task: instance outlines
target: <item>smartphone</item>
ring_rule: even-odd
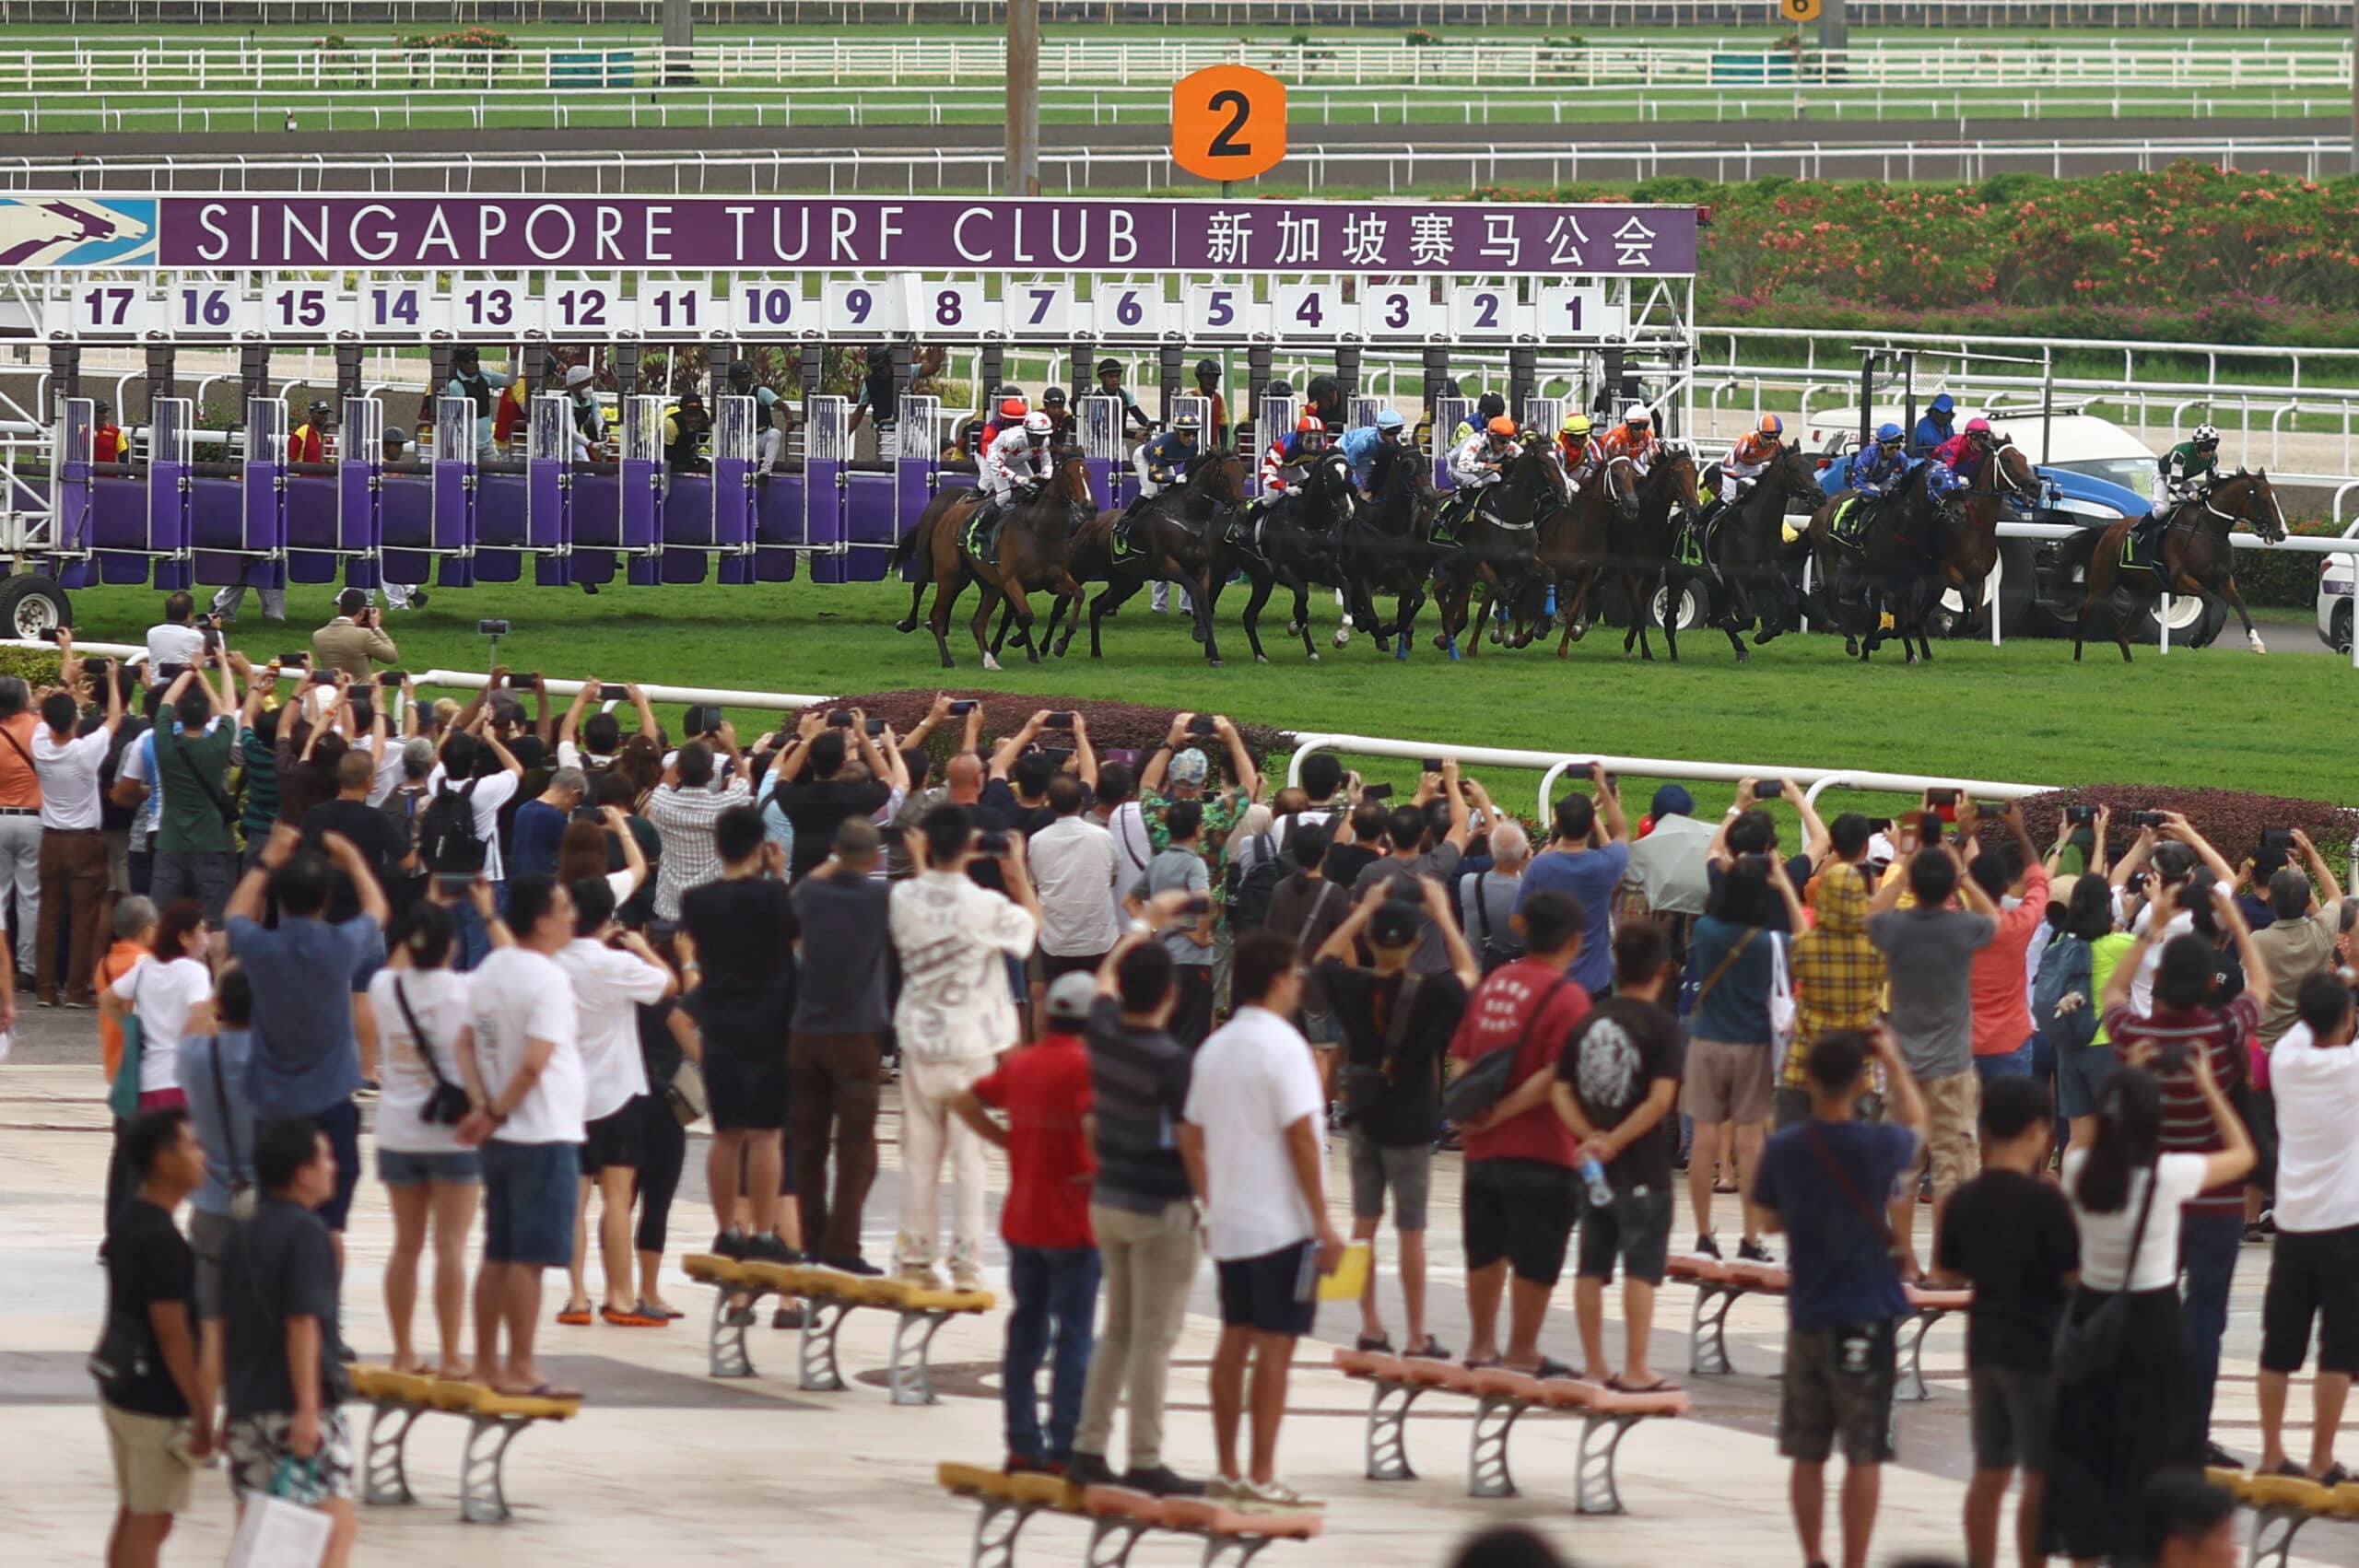
[[[2259,835],[2259,848],[2263,850],[2290,851],[2293,848],[2292,829],[2283,828],[2264,828]]]
[[[1210,913],[1212,906],[1208,895],[1196,895],[1189,898],[1180,907],[1180,913],[1187,917],[1200,919]]]
[[[511,623],[505,619],[479,619],[476,628],[479,634],[497,637],[510,635]]]
[[[537,671],[530,673],[511,673],[506,678],[506,685],[511,689],[534,689],[542,678]]]
[[[1444,769],[1444,760],[1438,757],[1428,757],[1421,760],[1421,768],[1426,774],[1439,775]]]
[[[1361,798],[1381,800],[1391,798],[1395,788],[1390,780],[1364,785],[1360,791]]]
[[[827,722],[829,729],[848,729],[853,724],[853,716],[849,710],[837,710],[830,713]]]
[[[1049,712],[1043,721],[1044,727],[1055,729],[1069,730],[1074,726],[1074,714],[1071,711]]]
[[[434,883],[437,890],[448,896],[464,897],[476,879],[475,873],[434,873]]]
[[[985,856],[995,857],[1006,855],[1010,847],[1010,835],[1004,830],[984,830],[978,833],[976,843],[977,852]]]
[[[1766,799],[1782,797],[1784,788],[1782,780],[1769,779],[1755,783],[1755,799]]]
[[[1955,822],[1959,791],[1954,789],[1931,789],[1926,791],[1927,803],[1937,812],[1944,823]]]
[[[1215,720],[1212,716],[1200,714],[1191,719],[1189,728],[1190,734],[1200,736],[1212,736],[1217,734],[1217,727]]]
[[[407,678],[407,673],[400,670],[388,670],[378,673],[375,678],[375,683],[379,687],[398,688]]]
[[[42,627],[39,633],[40,639],[53,644],[60,642],[60,634],[61,628],[55,626]]]
[[[873,717],[865,720],[863,728],[866,734],[872,738],[880,737],[885,733],[887,727],[887,720]]]
[[[322,669],[311,673],[311,681],[313,685],[333,685],[336,679],[336,671]]]
[[[308,651],[294,651],[281,654],[276,661],[282,668],[300,669],[309,667],[311,657]]]
[[[1928,847],[1938,844],[1943,840],[1945,825],[1952,819],[1943,817],[1939,812],[1929,812],[1922,814],[1919,822],[1919,844]]]
[[[973,699],[962,699],[950,702],[947,711],[950,717],[964,717],[973,712],[979,704]]]
[[[2068,824],[2074,825],[2086,825],[2095,824],[2098,809],[2095,805],[2075,804],[2066,806],[2065,817]]]
[[[597,696],[599,700],[611,702],[628,700],[628,692],[625,686],[614,685],[602,685],[598,690]]]

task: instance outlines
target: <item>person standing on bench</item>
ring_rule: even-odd
[[[1454,1036],[1449,1054],[1464,1065],[1504,1049],[1518,1052],[1508,1081],[1514,1085],[1490,1110],[1460,1122],[1466,1161],[1461,1215],[1471,1327],[1468,1366],[1506,1368],[1543,1377],[1569,1376],[1572,1369],[1542,1354],[1537,1340],[1563,1266],[1577,1212],[1579,1145],[1550,1102],[1560,1056],[1574,1028],[1591,1007],[1588,990],[1567,977],[1583,939],[1584,907],[1572,893],[1544,887],[1525,896],[1514,918],[1527,955],[1483,978]],[[1497,1316],[1503,1293],[1510,1296],[1510,1334],[1504,1357],[1497,1351]]]
[[[1840,1504],[1844,1568],[1865,1568],[1880,1493],[1881,1466],[1895,1457],[1892,1430],[1896,1323],[1908,1310],[1884,1203],[1917,1159],[1926,1106],[1892,1034],[1882,1032],[1829,1031],[1813,1043],[1806,1065],[1813,1097],[1810,1121],[1773,1135],[1764,1148],[1752,1197],[1768,1231],[1789,1235],[1789,1323],[1778,1426],[1779,1452],[1792,1461],[1790,1504],[1805,1563],[1824,1565],[1824,1469],[1838,1439],[1847,1463]],[[1872,1054],[1885,1068],[1890,1123],[1862,1123],[1854,1113]]]
[[[1679,1091],[1679,1024],[1660,1000],[1677,975],[1662,929],[1649,920],[1625,924],[1613,942],[1615,993],[1583,1019],[1559,1059],[1552,1095],[1555,1110],[1580,1145],[1582,1158],[1602,1167],[1614,1199],[1609,1206],[1590,1205],[1582,1214],[1575,1302],[1588,1380],[1630,1394],[1667,1391],[1673,1387],[1652,1373],[1647,1359],[1655,1296],[1665,1270],[1673,1211],[1671,1164],[1677,1131],[1673,1110]],[[1603,1333],[1604,1293],[1618,1255],[1625,1274],[1625,1363],[1623,1374],[1610,1375]]]
[[[1084,1119],[1092,1112],[1091,1074],[1086,1047],[1080,1036],[1097,995],[1094,977],[1068,972],[1050,986],[1045,1002],[1046,1029],[1039,1043],[1018,1048],[955,1100],[957,1114],[980,1137],[1007,1153],[1011,1188],[1003,1208],[1002,1231],[1009,1250],[1013,1308],[1008,1317],[1002,1378],[1010,1474],[1040,1469],[1067,1474],[1091,1352],[1100,1263],[1089,1221],[1089,1189],[1094,1168]],[[1044,1446],[1035,1376],[1053,1336],[1055,1351],[1050,1420]],[[992,1119],[987,1107],[1005,1111],[1005,1127]]]
[[[1439,1064],[1480,970],[1452,917],[1442,883],[1422,878],[1375,881],[1318,952],[1315,972],[1344,1036],[1340,1094],[1347,1114],[1355,1240],[1374,1242],[1389,1189],[1393,1199],[1408,1355],[1446,1360],[1449,1353],[1427,1330],[1426,1234],[1434,1144],[1440,1134]],[[1377,1302],[1377,1278],[1372,1267],[1360,1302],[1362,1325],[1357,1350],[1391,1353]],[[1410,967],[1427,920],[1442,936],[1449,969],[1440,974],[1414,974]],[[1353,958],[1363,936],[1373,956],[1373,966],[1362,967]]]
[[[1197,1051],[1179,1141],[1192,1184],[1204,1203],[1210,1248],[1217,1265],[1223,1326],[1212,1368],[1211,1387],[1218,1475],[1206,1489],[1211,1500],[1274,1509],[1320,1505],[1276,1476],[1276,1448],[1295,1343],[1315,1323],[1317,1277],[1339,1264],[1346,1245],[1325,1214],[1320,1141],[1325,1098],[1308,1043],[1287,1020],[1299,1005],[1298,950],[1288,937],[1264,930],[1246,934],[1235,945],[1231,980],[1236,1014]],[[1252,1362],[1250,1463],[1240,1467],[1238,1438],[1246,1408],[1248,1359]]]

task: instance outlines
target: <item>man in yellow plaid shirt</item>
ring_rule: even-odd
[[[1886,977],[1884,959],[1867,936],[1870,895],[1864,872],[1859,865],[1838,860],[1826,866],[1814,880],[1811,895],[1816,924],[1791,941],[1790,967],[1796,996],[1796,1027],[1780,1072],[1775,1101],[1774,1124],[1779,1130],[1805,1120],[1810,1113],[1807,1082],[1802,1065],[1812,1044],[1828,1030],[1873,1030]]]

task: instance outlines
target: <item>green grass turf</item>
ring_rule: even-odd
[[[428,610],[392,617],[406,670],[486,668],[477,616],[507,616],[516,630],[500,646],[504,663],[557,676],[828,694],[968,687],[1011,693],[1011,711],[1097,698],[1221,711],[1274,726],[1437,742],[1793,766],[1844,766],[2064,785],[2118,782],[2222,787],[2359,803],[2348,741],[2353,671],[2332,657],[2254,657],[2230,638],[2210,649],[2162,658],[2147,648],[2126,668],[2109,645],[2092,647],[2077,670],[2062,642],[1939,643],[1931,667],[1848,661],[1834,638],[1783,637],[1738,669],[1720,633],[1689,634],[1679,663],[1622,663],[1619,633],[1601,626],[1563,662],[1536,649],[1452,664],[1430,648],[1434,613],[1425,612],[1417,649],[1404,665],[1377,655],[1365,637],[1339,654],[1324,645],[1335,619],[1331,596],[1313,595],[1312,615],[1323,659],[1313,666],[1285,638],[1279,604],[1262,617],[1271,665],[1255,667],[1239,625],[1243,591],[1224,597],[1219,630],[1226,668],[1207,670],[1180,617],[1153,615],[1143,593],[1106,627],[1107,659],[1089,661],[1086,626],[1070,656],[1032,667],[1013,649],[1003,674],[982,672],[965,626],[971,591],[952,622],[955,671],[942,672],[925,627],[905,638],[891,628],[910,602],[903,584],[819,586],[799,583],[749,587],[610,588],[599,595],[514,586],[435,592]],[[76,593],[76,629],[86,639],[139,641],[160,603],[152,589],[108,588]],[[258,659],[299,645],[331,612],[325,587],[292,591],[290,629],[264,624],[251,600],[229,641]],[[1491,768],[1487,778],[1503,801],[1530,810],[1536,774]],[[1393,762],[1370,775],[1406,779],[1415,765]],[[776,719],[740,714],[749,735]],[[1862,797],[1888,813],[1892,796]]]

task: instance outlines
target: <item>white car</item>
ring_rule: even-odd
[[[2316,602],[2318,632],[2322,641],[2337,653],[2348,654],[2353,648],[2354,607],[2354,556],[2348,555],[2323,555]]]

